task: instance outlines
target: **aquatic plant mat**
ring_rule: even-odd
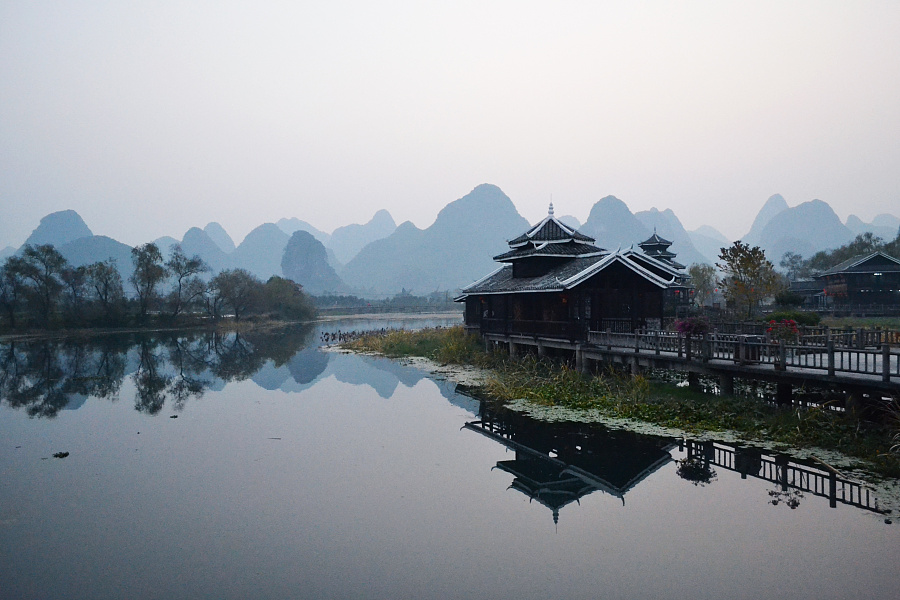
[[[900,409],[896,402],[864,420],[851,411],[837,410],[828,402],[810,406],[778,406],[753,396],[720,396],[638,376],[608,370],[592,375],[581,374],[564,361],[527,357],[511,360],[504,352],[488,353],[477,336],[466,333],[462,326],[414,331],[393,331],[382,334],[364,335],[342,347],[356,351],[373,352],[396,358],[424,357],[442,365],[466,365],[486,370],[479,385],[467,386],[466,392],[483,400],[498,402],[542,420],[597,422],[642,432],[750,443],[802,457],[813,457],[843,469],[860,470],[882,477],[900,478],[900,448],[896,444],[900,430]]]

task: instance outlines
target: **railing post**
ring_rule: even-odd
[[[890,382],[890,348],[889,344],[885,343],[882,346],[882,382]]]
[[[655,353],[656,355],[660,355],[660,334],[658,330],[657,330],[654,335]]]
[[[679,359],[683,357],[683,346],[685,337],[681,332],[677,333],[678,347],[678,357]]]
[[[639,330],[635,329],[634,332],[634,353],[637,354],[640,352],[639,343]]]
[[[692,361],[692,335],[686,333],[685,337],[686,351],[686,357],[688,361]]]
[[[835,376],[835,350],[834,343],[830,338],[827,342],[828,364],[828,376]]]
[[[856,348],[861,350],[865,348],[865,345],[863,335],[863,329],[858,327],[856,335]]]
[[[787,370],[786,357],[786,348],[784,340],[779,340],[779,362],[781,366],[781,370]]]
[[[745,351],[744,345],[745,339],[743,336],[739,336],[736,345],[735,351],[734,362],[740,365],[744,365]]]
[[[701,344],[701,354],[703,362],[708,362],[710,355],[710,348],[708,340],[708,334],[704,333],[702,337]]]
[[[611,351],[612,347],[611,328],[607,327],[606,331],[607,347],[608,351]]]

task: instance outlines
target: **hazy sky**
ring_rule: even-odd
[[[734,239],[745,233],[766,198],[777,191],[792,205],[817,197],[830,203],[842,219],[852,212],[867,221],[882,211],[900,215],[900,2],[562,2],[370,2],[0,1],[0,246],[21,244],[44,214],[75,208],[94,231],[133,245],[218,220],[238,242],[255,225],[296,216],[324,230],[369,219],[378,208],[387,208],[396,219],[427,227],[442,207],[484,181],[500,186],[529,221],[543,217],[551,194],[558,213],[585,219],[593,202],[612,193],[635,210],[672,208],[689,230],[708,223]]]

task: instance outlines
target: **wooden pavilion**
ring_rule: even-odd
[[[634,249],[608,251],[595,245],[595,240],[555,219],[552,202],[547,217],[528,231],[508,242],[510,250],[493,258],[504,266],[464,288],[456,301],[465,302],[465,322],[468,327],[483,333],[528,334],[584,341],[589,330],[602,331],[631,332],[641,328],[659,328],[667,311],[666,296],[674,297],[688,294],[687,278],[671,253],[656,256]],[[666,249],[671,242],[654,243],[651,237],[649,247]]]

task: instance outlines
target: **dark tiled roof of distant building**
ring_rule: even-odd
[[[643,250],[645,246],[663,246],[667,249],[673,242],[660,237],[654,228],[654,232],[652,236],[639,244],[639,245]]]
[[[867,273],[879,271],[900,271],[900,260],[881,251],[877,251],[868,254],[858,255],[842,262],[821,273],[819,277],[839,273]],[[881,260],[872,261],[877,258],[881,258]]]

